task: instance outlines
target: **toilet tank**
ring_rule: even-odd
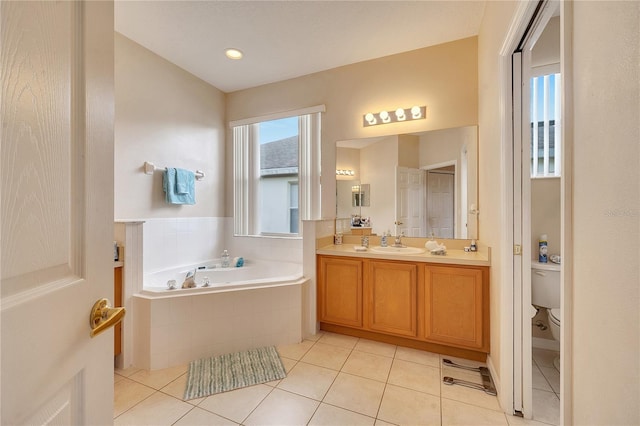
[[[549,263],[540,263],[536,261],[531,261],[531,284],[532,294],[531,303],[536,306],[548,308],[560,308],[560,274],[561,268],[559,264]]]

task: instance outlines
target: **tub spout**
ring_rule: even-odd
[[[182,285],[182,288],[194,288],[196,287],[195,276],[196,270],[188,272]]]

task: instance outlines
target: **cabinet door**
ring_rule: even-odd
[[[474,349],[485,349],[484,344],[488,344],[483,333],[484,321],[489,321],[485,316],[483,302],[485,298],[483,283],[483,269],[452,267],[428,266],[426,270],[425,277],[424,307],[425,311],[424,320],[425,339],[430,341]]]
[[[362,307],[362,261],[353,259],[328,257],[320,256],[318,264],[318,311],[319,321],[361,328],[363,324]]]
[[[367,283],[368,305],[368,321],[367,328],[373,331],[412,337],[417,337],[417,268],[416,264],[378,261],[370,261],[369,278]]]

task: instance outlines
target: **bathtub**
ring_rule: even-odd
[[[251,260],[245,260],[243,267],[232,267],[222,268],[220,260],[215,260],[182,267],[174,268],[145,275],[142,294],[160,297],[170,297],[175,294],[205,293],[286,285],[298,282],[303,279],[302,265],[298,263],[277,261]],[[189,271],[195,272],[196,287],[183,289],[182,285]],[[175,281],[176,288],[168,289],[168,283],[171,279]]]
[[[133,363],[135,367],[150,370],[160,369],[187,364],[193,360],[216,355],[265,346],[299,343],[302,339],[302,308],[303,293],[309,291],[310,281],[303,276],[301,264],[248,259],[241,268],[220,268],[218,260],[175,268],[144,275],[143,290],[133,296],[133,320],[134,334]],[[188,272],[195,270],[197,288],[185,289],[180,288]],[[176,280],[177,289],[168,290],[166,283],[170,280]],[[206,287],[202,286],[206,279],[211,283]]]

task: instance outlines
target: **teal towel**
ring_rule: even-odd
[[[176,193],[181,195],[186,194],[194,194],[195,186],[195,176],[194,172],[188,170],[176,168]]]
[[[186,170],[173,168],[167,168],[164,173],[163,178],[163,190],[164,188],[166,202],[172,204],[187,204],[191,205],[195,204],[195,177],[194,173]]]

